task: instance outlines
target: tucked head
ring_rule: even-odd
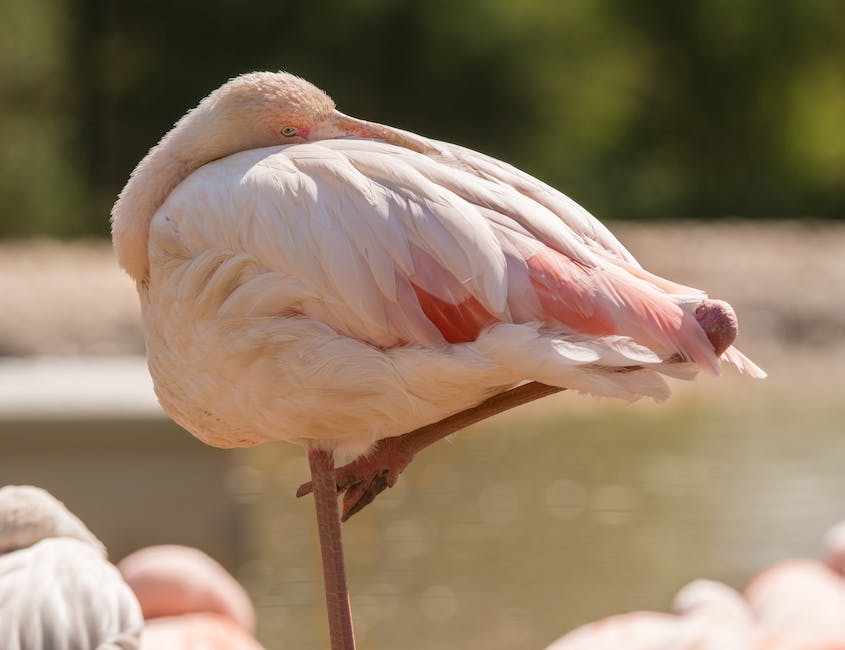
[[[71,513],[63,504],[43,489],[32,486],[6,486],[0,489],[0,554],[10,552],[31,546],[44,539],[60,537],[76,539],[90,544],[105,554],[105,549],[101,543],[76,516]]]
[[[148,270],[147,241],[150,220],[171,191],[194,170],[211,161],[243,151],[265,147],[296,144],[348,137],[370,138],[417,151],[427,151],[431,149],[423,139],[385,126],[356,119],[339,112],[329,96],[311,83],[286,72],[253,72],[231,79],[204,99],[175,125],[136,167],[112,211],[113,239],[120,263],[136,281],[142,282]]]
[[[235,136],[237,141],[232,141],[229,147],[232,151],[217,152],[224,155],[255,147],[303,142],[307,139],[311,129],[329,120],[334,113],[335,105],[329,96],[312,84],[289,73],[254,72],[234,78],[207,96],[195,110],[188,114],[183,120],[204,120],[209,131],[204,134],[207,138],[213,140],[226,136]]]

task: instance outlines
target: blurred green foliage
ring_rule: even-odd
[[[258,0],[248,3],[141,0],[4,0],[0,5],[0,203],[0,234],[7,236],[107,234],[109,207],[136,162],[182,113],[229,77],[253,69],[283,69],[297,73],[327,90],[345,112],[470,146],[512,162],[563,190],[602,218],[845,216],[845,2],[834,0],[650,0],[642,3],[623,0],[314,0]]]

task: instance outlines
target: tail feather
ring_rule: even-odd
[[[690,306],[695,303],[689,297],[666,294],[641,279],[615,273],[608,275],[608,292],[615,295],[620,308],[614,315],[619,319],[619,332],[633,337],[649,347],[660,349],[669,348],[679,353],[683,358],[696,363],[711,374],[718,375],[720,371],[718,359],[706,334],[699,324]]]
[[[695,310],[706,296],[696,290],[673,283],[643,271],[630,272],[627,265],[609,264],[601,268],[588,267],[550,249],[543,249],[524,259],[526,268],[540,308],[539,320],[549,323],[559,323],[570,331],[596,337],[618,335],[629,337],[667,359],[678,354],[714,374],[719,373],[719,361],[706,334],[696,319]],[[521,313],[523,304],[528,302],[524,295],[511,295],[513,313]]]
[[[663,375],[689,381],[701,370],[702,365],[693,361],[683,361],[676,355],[668,360],[631,338],[617,335],[594,337],[550,331],[540,323],[496,324],[484,330],[476,341],[467,344],[474,354],[478,354],[488,362],[507,370],[515,380],[532,380],[597,395],[633,400],[643,397],[651,397],[659,401],[669,397],[669,390]],[[765,373],[732,346],[721,357],[752,377],[765,377]]]
[[[632,275],[653,285],[670,294],[694,296],[699,301],[706,296],[705,292],[698,289],[674,282],[663,277],[652,273],[640,267],[621,260],[613,260],[613,264],[625,270]]]
[[[627,337],[613,336],[592,338],[576,335],[563,335],[544,331],[539,323],[529,324],[498,324],[484,331],[477,341],[469,345],[489,361],[508,368],[519,377],[597,395],[633,400],[646,396],[661,400],[668,398],[669,390],[664,379],[658,374],[666,366],[656,354]]]
[[[733,364],[741,373],[746,374],[752,377],[761,379],[767,377],[767,373],[758,366],[732,345],[722,354],[721,359]]]

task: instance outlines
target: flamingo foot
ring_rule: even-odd
[[[419,449],[413,449],[413,444],[408,444],[412,439],[402,436],[380,440],[372,452],[336,470],[336,485],[338,493],[344,493],[341,521],[345,521],[368,505],[384,490],[395,485],[400,475],[411,461]],[[311,481],[300,486],[296,493],[299,498],[309,493],[314,489]]]
[[[494,396],[475,406],[400,436],[382,439],[372,452],[336,470],[337,493],[344,493],[341,521],[345,521],[371,503],[377,495],[395,484],[400,475],[418,452],[437,441],[470,425],[512,408],[566,389],[534,382],[530,382]],[[300,485],[296,495],[301,497],[313,491],[313,481]]]

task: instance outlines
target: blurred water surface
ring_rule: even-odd
[[[817,555],[820,536],[829,525],[845,517],[845,446],[841,443],[845,414],[836,374],[810,379],[806,368],[779,363],[769,381],[757,382],[734,376],[675,385],[676,395],[668,404],[622,404],[564,393],[475,426],[421,453],[394,487],[344,526],[355,623],[361,648],[537,650],[569,629],[594,618],[632,609],[665,609],[674,591],[694,577],[711,577],[738,586],[766,563],[795,554]],[[58,417],[0,418],[0,475],[5,483],[37,483],[57,493],[105,541],[115,561],[142,544],[185,543],[202,547],[225,563],[248,588],[259,610],[259,637],[269,650],[328,647],[320,565],[311,499],[296,500],[294,489],[309,476],[303,450],[288,444],[272,444],[236,451],[209,449],[163,418],[130,419],[92,418],[84,413],[75,422]]]
[[[671,404],[622,406],[564,394],[526,412],[474,427],[420,454],[395,488],[344,526],[356,629],[362,648],[538,649],[572,627],[598,617],[633,609],[666,609],[675,590],[695,577],[711,577],[738,586],[766,563],[795,554],[817,555],[820,535],[831,524],[845,517],[845,447],[841,443],[845,406],[834,400],[775,399],[755,382],[728,382],[728,387],[699,394],[685,391]],[[271,445],[241,455],[236,496],[247,507],[249,561],[239,571],[259,606],[262,639],[269,649],[326,646],[316,534],[309,503],[298,502],[291,494],[308,472],[301,451],[285,445]]]

